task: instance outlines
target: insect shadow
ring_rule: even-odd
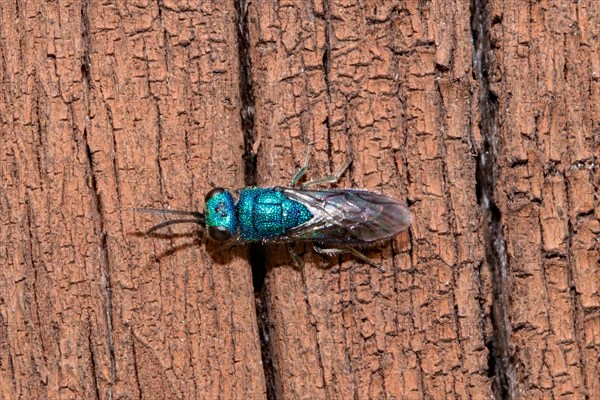
[[[223,246],[210,240],[205,240],[202,234],[202,230],[195,229],[186,233],[131,232],[127,235],[139,238],[151,238],[165,240],[182,239],[189,238],[189,241],[176,245],[170,247],[159,253],[155,254],[155,260],[159,261],[172,256],[178,252],[202,247],[204,242],[207,253],[216,264],[223,265],[230,263],[236,256],[243,257],[243,249],[232,248],[233,251],[222,251]]]
[[[206,252],[216,264],[221,265],[227,264],[237,257],[244,258],[248,260],[253,267],[266,270],[289,264],[289,246],[295,246],[294,250],[298,255],[302,256],[306,253],[310,253],[303,244],[295,244],[277,243],[268,247],[258,243],[251,243],[245,246],[231,247],[226,247],[219,243],[211,240],[205,240],[202,230],[198,229],[193,230],[185,233],[132,232],[127,235],[139,238],[151,238],[163,240],[183,239],[187,238],[191,240],[168,248],[155,255],[155,259],[158,261],[168,258],[181,251],[201,247],[204,241]],[[317,264],[325,269],[330,267],[336,262],[337,258],[331,257],[326,257],[327,262]],[[295,267],[300,267],[296,264],[291,264]]]

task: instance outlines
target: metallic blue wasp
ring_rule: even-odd
[[[407,228],[411,222],[410,214],[406,206],[394,198],[364,190],[348,189],[307,190],[312,186],[335,183],[350,165],[350,160],[335,174],[302,184],[299,188],[294,188],[308,168],[310,153],[309,145],[304,165],[292,179],[288,187],[251,187],[231,191],[221,188],[212,189],[205,197],[206,212],[143,208],[133,210],[161,214],[176,214],[191,217],[182,219],[168,220],[152,227],[147,234],[167,226],[182,223],[195,223],[205,227],[211,240],[225,243],[225,247],[250,242],[274,243],[311,242],[316,252],[328,255],[351,253],[372,265],[379,266],[355,248],[375,244],[391,238]],[[290,252],[297,264],[303,265],[300,259],[290,247]]]

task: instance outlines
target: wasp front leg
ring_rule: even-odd
[[[301,187],[305,189],[311,186],[321,185],[326,184],[332,184],[338,182],[342,174],[347,170],[353,160],[349,159],[335,174],[329,175],[322,178],[312,181],[304,183]]]
[[[339,181],[340,178],[350,165],[352,161],[350,158],[336,173],[324,177],[319,179],[307,182],[301,185],[302,190],[312,186],[328,184],[333,184]],[[307,144],[307,150],[306,157],[303,166],[299,170],[294,176],[290,182],[290,187],[295,186],[300,179],[304,176],[308,169],[310,159],[310,155],[312,144]]]
[[[295,250],[295,244],[289,244],[287,247],[289,253],[297,267],[301,269],[303,268],[304,264],[303,260],[299,257]]]
[[[290,187],[292,187],[296,185],[296,184],[302,177],[306,172],[308,168],[309,163],[312,144],[309,143],[307,146],[307,150],[305,160],[303,165],[296,174],[295,174],[290,183]]]

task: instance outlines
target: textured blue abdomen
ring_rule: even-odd
[[[300,225],[311,219],[312,215],[306,207],[300,203],[287,198],[284,193],[276,188],[249,188],[240,190],[240,197],[236,206],[239,228],[242,239],[250,241],[273,238],[285,234],[285,232],[292,228]]]

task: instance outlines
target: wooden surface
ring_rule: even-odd
[[[600,398],[600,167],[600,5],[593,1],[561,3],[510,1],[357,2],[352,1],[218,2],[3,2],[0,9],[0,399],[577,399]],[[132,206],[203,210],[204,194],[216,186],[239,188],[253,182],[263,186],[286,185],[303,162],[308,142],[314,143],[308,180],[334,172],[350,157],[353,164],[337,186],[365,188],[407,200],[414,220],[410,229],[383,246],[365,252],[386,268],[383,272],[348,256],[324,258],[307,246],[298,246],[305,268],[295,267],[283,245],[265,250],[243,247],[222,252],[194,225],[178,225],[154,238],[142,234],[162,217],[131,212]]]
[[[600,170],[598,165],[600,153],[600,55],[598,51],[600,7],[597,2],[527,5],[517,1],[491,1],[490,6],[491,20],[502,17],[502,26],[493,26],[490,37],[498,47],[494,53],[495,76],[490,79],[491,89],[498,94],[497,109],[499,152],[497,158],[497,203],[502,215],[510,273],[506,281],[508,298],[510,345],[515,373],[516,390],[530,398],[600,398],[600,214],[599,199]]]

